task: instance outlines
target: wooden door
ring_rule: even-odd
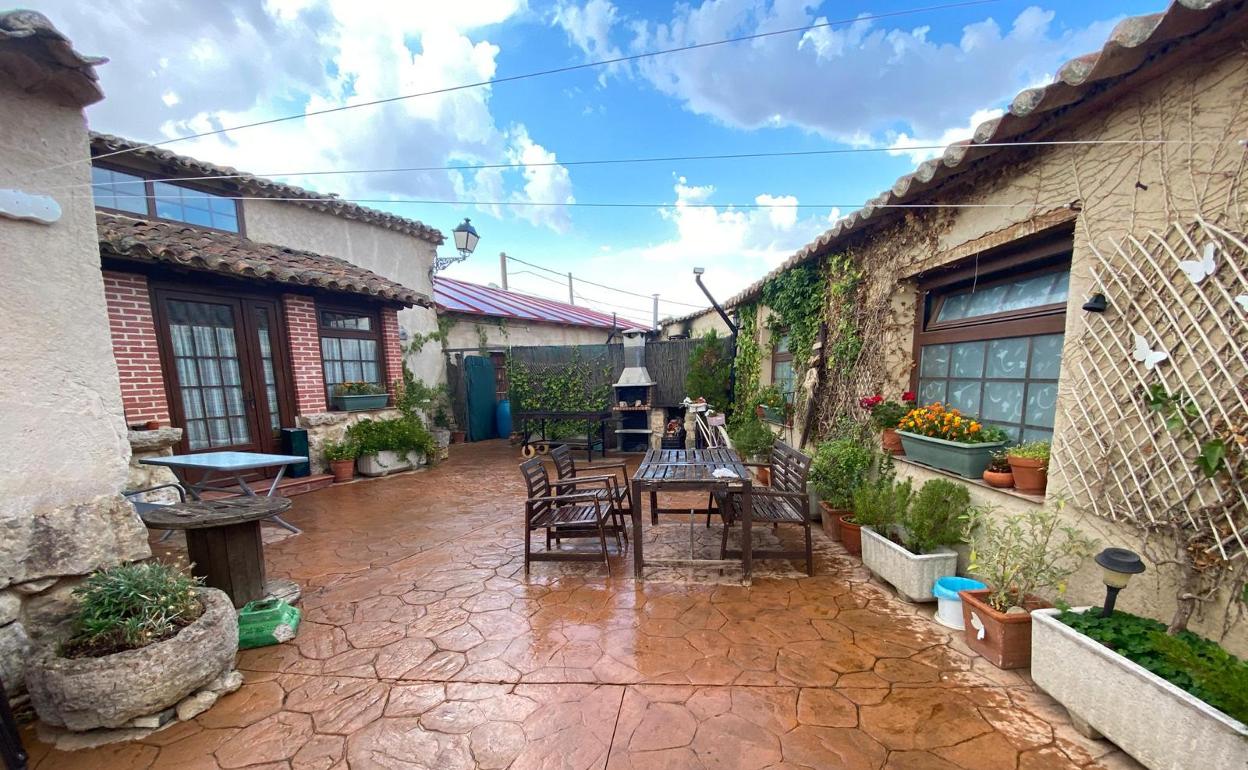
[[[173,423],[183,429],[182,451],[191,452],[222,451],[276,452],[280,449],[280,426],[292,424],[288,396],[285,392],[286,366],[279,331],[279,316],[276,302],[245,297],[161,289],[156,292],[158,314]]]

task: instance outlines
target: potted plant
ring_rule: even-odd
[[[970,495],[965,486],[945,479],[930,479],[912,498],[910,483],[895,484],[886,480],[860,488],[854,498],[854,518],[861,526],[863,564],[876,575],[894,586],[902,598],[915,603],[934,601],[933,587],[939,578],[956,574],[957,553],[949,547],[962,540],[965,517],[970,504]]]
[[[773,384],[761,389],[758,393],[756,399],[756,415],[763,421],[787,426],[790,422],[790,406],[786,400],[784,395],[777,386]]]
[[[852,438],[840,438],[823,443],[817,448],[809,473],[809,482],[819,495],[823,527],[826,533],[831,528],[837,532],[847,551],[854,555],[861,554],[859,531],[851,508],[855,491],[866,482],[870,480],[877,461],[877,453],[870,447]]]
[[[881,441],[883,449],[893,455],[904,455],[905,451],[900,438],[897,434],[896,429],[899,423],[913,407],[917,397],[914,392],[908,391],[902,394],[901,401],[886,400],[878,394],[860,399],[859,403],[861,407],[869,412],[872,423],[881,433]]]
[[[1163,623],[1116,610],[1106,617],[1098,608],[1037,610],[1033,618],[1032,675],[1037,685],[1068,709],[1077,728],[1089,735],[1103,735],[1148,767],[1185,768],[1198,756],[1200,767],[1240,767],[1248,753],[1248,662],[1239,660],[1214,643],[1186,630],[1170,636]]]
[[[361,474],[368,476],[380,476],[407,469],[423,463],[424,459],[435,450],[434,438],[414,415],[383,420],[362,420],[347,429],[347,440],[355,445],[358,455],[357,465]]]
[[[324,456],[330,468],[335,483],[352,481],[355,474],[355,461],[358,455],[358,448],[352,441],[325,441],[323,448]]]
[[[385,408],[389,401],[389,395],[385,388],[378,384],[369,382],[342,382],[334,385],[333,392],[333,403],[336,408],[343,411],[351,411],[372,410]]]
[[[1045,440],[1025,443],[1008,449],[1008,463],[1014,478],[1014,483],[1017,490],[1025,493],[1043,495],[1047,485],[1047,471],[1050,454],[1050,443]]]
[[[105,568],[90,575],[73,592],[76,603],[69,638],[38,650],[28,664],[26,681],[32,705],[44,723],[76,731],[144,725],[159,726],[159,715],[198,691],[228,689],[221,682],[233,671],[238,645],[237,614],[229,597],[222,591],[197,585],[196,580],[174,566],[154,561]]]
[[[733,420],[729,427],[729,436],[735,449],[748,461],[756,463],[765,463],[769,460],[770,452],[775,440],[775,436],[760,419],[752,415],[743,415]],[[765,485],[770,483],[769,468],[763,467],[758,469],[758,482]]]
[[[977,419],[965,416],[957,409],[948,409],[938,402],[923,407],[912,409],[901,419],[897,430],[908,458],[916,462],[952,472],[966,478],[979,479],[989,464],[992,452],[1005,444],[1006,436],[1000,429],[984,425]]]
[[[1007,456],[1008,450],[1000,449],[992,453],[989,463],[982,476],[983,480],[990,486],[1004,489],[1013,487],[1015,482]]]
[[[966,641],[970,647],[1000,668],[1009,669],[1029,666],[1031,658],[1031,611],[1050,606],[1039,594],[1046,591],[1064,594],[1067,578],[1076,571],[1093,551],[1096,543],[1073,527],[1061,524],[1060,502],[1055,509],[1043,508],[1000,517],[987,510],[973,510],[968,517],[966,530],[972,543],[970,572],[989,586],[983,590],[959,592],[963,602]]]

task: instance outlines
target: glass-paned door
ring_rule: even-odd
[[[174,423],[184,430],[183,447],[190,452],[231,450],[276,452],[280,443],[280,427],[290,416],[284,406],[284,363],[278,331],[276,303],[228,296],[204,295],[162,290],[158,292],[161,321],[166,338]]]

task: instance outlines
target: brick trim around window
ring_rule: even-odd
[[[127,424],[136,424],[156,420],[167,426],[170,422],[169,405],[162,372],[159,348],[147,279],[144,275],[112,271],[102,271],[106,304],[114,357],[119,373],[122,399]]]
[[[381,310],[382,345],[385,362],[385,384],[390,394],[395,395],[395,383],[401,381],[402,375],[403,356],[396,308],[388,307]]]
[[[295,395],[296,412],[301,415],[327,412],[328,408],[325,393],[325,383],[321,356],[319,327],[316,304],[312,297],[285,293],[282,297],[288,337]]]

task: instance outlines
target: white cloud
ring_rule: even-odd
[[[490,0],[458,3],[362,2],[355,0],[223,0],[219,2],[144,0],[107,4],[47,0],[41,7],[74,41],[77,49],[109,56],[113,61],[99,68],[107,98],[87,113],[94,128],[152,141],[293,114],[490,79],[495,74],[500,50],[482,31],[526,11],[524,0]],[[520,124],[498,124],[491,110],[488,85],[171,144],[171,150],[263,174],[305,170],[402,167],[505,162],[512,157],[551,154]],[[482,171],[466,175],[446,172],[296,177],[289,181],[351,197],[388,198],[446,198],[479,194],[491,201],[559,194],[557,200],[571,200],[571,181],[567,174]],[[568,226],[568,210],[555,207],[530,220],[561,231]],[[160,40],[159,53],[133,42]]]
[[[907,137],[938,138],[957,127],[974,111],[1002,105],[1023,87],[1034,83],[1064,60],[1100,47],[1117,19],[1098,22],[1076,31],[1056,26],[1053,12],[1032,6],[1021,11],[1005,28],[992,17],[964,26],[956,43],[933,40],[925,15],[915,15],[913,28],[898,27],[905,19],[881,21],[860,18],[852,23],[640,60],[630,71],[693,112],[741,129],[793,126],[816,132],[834,141],[857,145]],[[590,60],[616,40],[631,53],[679,47],[757,33],[829,22],[829,16],[817,14],[820,3],[809,0],[704,0],[699,3],[677,4],[670,19],[660,22],[618,22],[605,32],[599,24],[592,33],[568,34]],[[619,18],[607,0],[592,0],[597,19]],[[577,18],[575,8],[563,7],[559,18]]]
[[[563,2],[555,8],[551,23],[563,29],[572,43],[583,51],[587,57],[596,60],[616,59],[624,55],[609,39],[611,29],[621,20],[617,8],[608,0],[589,0],[582,6]],[[623,71],[624,63],[614,63],[605,66],[599,76],[599,84],[604,85],[609,75]]]

